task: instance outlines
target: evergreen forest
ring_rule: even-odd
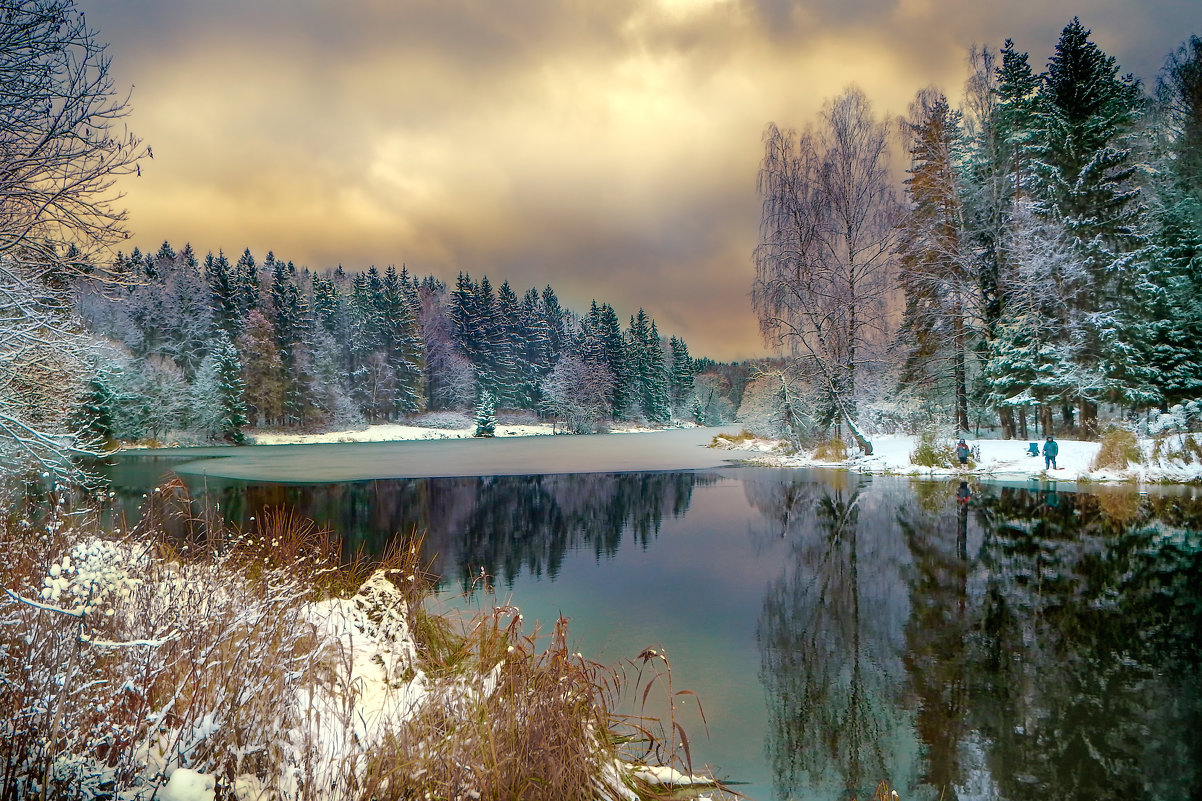
[[[460,272],[452,289],[433,276],[415,277],[404,267],[349,272],[340,267],[318,274],[267,254],[260,263],[247,249],[233,263],[221,252],[199,259],[188,244],[178,251],[165,241],[155,253],[118,253],[110,272],[119,279],[106,286],[87,284],[78,295],[79,310],[90,330],[108,343],[96,360],[78,422],[95,440],[159,440],[184,433],[205,439],[242,442],[246,427],[308,431],[401,421],[423,412],[470,410],[485,398],[503,410],[523,410],[556,420],[569,432],[588,432],[615,420],[664,424],[683,416],[693,419],[693,362],[682,339],[662,339],[655,322],[642,308],[624,325],[611,305],[594,301],[584,315],[563,308],[552,286],[517,294],[507,281],[495,288],[486,275],[478,281]]]

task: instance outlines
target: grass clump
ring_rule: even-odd
[[[820,442],[816,445],[813,458],[817,460],[828,461],[842,461],[846,460],[848,453],[846,443],[840,437],[834,437]]]
[[[946,467],[951,466],[955,463],[954,445],[934,427],[927,427],[921,431],[915,449],[910,455],[912,464],[925,467]]]
[[[744,444],[759,438],[756,434],[747,429],[742,429],[738,434],[719,434],[712,437],[709,447],[714,448],[727,448]]]
[[[1102,470],[1107,469],[1126,470],[1131,463],[1138,464],[1142,463],[1142,455],[1136,435],[1128,429],[1117,427],[1111,427],[1103,433],[1100,448],[1091,465],[1091,470]]]

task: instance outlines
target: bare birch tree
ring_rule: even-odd
[[[74,446],[64,420],[76,393],[85,346],[72,312],[69,295],[73,281],[80,276],[107,277],[101,252],[125,235],[125,216],[113,183],[118,176],[138,170],[138,158],[150,153],[121,123],[129,111],[128,96],[115,91],[104,46],[71,0],[0,0],[0,463],[6,471],[35,465],[58,470],[62,456]]]
[[[757,183],[762,200],[760,242],[755,251],[756,276],[752,296],[765,340],[786,350],[793,358],[793,366],[813,384],[824,405],[816,416],[822,428],[846,420],[863,448],[871,449],[855,426],[857,375],[866,365],[879,363],[880,349],[886,341],[886,304],[895,257],[896,226],[901,210],[889,176],[889,125],[874,118],[867,97],[854,86],[824,106],[819,127],[799,134],[770,124],[764,134],[765,153]]]

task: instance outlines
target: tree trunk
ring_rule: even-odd
[[[1099,435],[1098,426],[1098,407],[1095,402],[1086,400],[1081,400],[1081,419],[1082,427],[1086,436],[1090,438],[1095,438]]]
[[[1015,424],[1013,410],[1009,407],[1003,407],[997,410],[1004,439],[1013,439],[1015,435]]]
[[[964,324],[959,301],[956,305],[954,354],[954,374],[956,401],[957,424],[959,429],[965,433],[969,431],[965,357],[966,343]]]
[[[1051,405],[1047,404],[1041,404],[1039,408],[1039,415],[1043,430],[1042,435],[1045,438],[1054,434],[1054,426],[1053,411]]]

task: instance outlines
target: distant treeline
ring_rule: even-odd
[[[583,315],[562,307],[553,288],[529,289],[520,298],[507,281],[495,288],[486,276],[477,281],[461,272],[452,289],[433,276],[417,277],[402,269],[313,272],[267,254],[259,264],[248,249],[232,264],[222,251],[199,260],[189,244],[177,251],[165,241],[156,253],[119,253],[113,266],[123,284],[105,291],[89,286],[78,295],[79,311],[90,328],[113,346],[99,361],[81,420],[97,439],[156,439],[178,431],[240,442],[244,426],[302,429],[396,421],[424,411],[471,409],[486,392],[504,409],[527,410],[561,421],[571,431],[593,430],[609,419],[664,424],[674,419],[704,419],[704,409],[694,392],[694,362],[683,339],[662,339],[655,321],[641,308],[624,326],[611,304],[594,302]]]

